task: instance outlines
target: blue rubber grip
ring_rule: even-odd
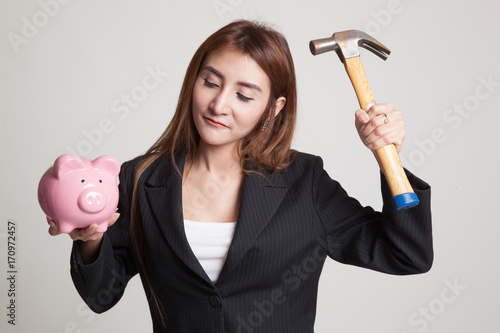
[[[410,193],[405,193],[397,195],[393,197],[393,200],[396,210],[402,210],[411,208],[416,206],[419,204],[419,200],[416,194],[412,192],[408,192]]]

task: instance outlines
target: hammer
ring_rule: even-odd
[[[330,51],[335,51],[344,65],[356,93],[360,107],[367,112],[371,106],[375,104],[375,100],[368,84],[365,72],[360,57],[359,46],[369,50],[384,60],[389,56],[390,50],[378,41],[364,32],[357,30],[347,30],[349,31],[338,32],[327,38],[312,40],[309,45],[312,54],[315,55]],[[393,201],[396,209],[399,210],[407,209],[418,205],[419,201],[408,180],[401,164],[399,156],[395,147],[392,143],[376,150],[375,155],[382,171],[386,178],[393,197]]]

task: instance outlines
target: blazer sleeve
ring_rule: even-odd
[[[79,250],[78,241],[74,242],[71,255],[71,276],[74,284],[81,297],[94,312],[101,313],[113,307],[120,299],[129,280],[138,272],[132,251],[132,247],[128,234],[128,229],[130,217],[130,192],[133,176],[133,168],[124,162],[120,174],[118,211],[120,215],[119,219],[104,234],[98,257],[93,263],[85,265],[81,259]]]
[[[339,262],[367,268],[386,273],[400,275],[423,273],[431,269],[433,258],[433,254],[430,197],[430,186],[425,182],[406,170],[407,176],[420,202],[418,206],[405,210],[399,211],[394,208],[390,191],[385,177],[381,174],[381,190],[384,204],[381,212],[376,212],[370,207],[364,207],[355,199],[349,196],[339,183],[331,179],[324,169],[322,160],[318,157],[314,166],[313,187],[313,200],[316,212],[324,228],[326,239],[328,256]]]

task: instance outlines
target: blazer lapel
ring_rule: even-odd
[[[209,282],[211,282],[204,270],[192,251],[187,240],[184,228],[182,202],[182,177],[178,175],[170,162],[162,161],[148,180],[145,190],[148,202],[149,201],[151,210],[166,240],[176,254],[187,266],[201,277]],[[185,159],[183,155],[176,159],[177,165],[181,173],[183,173]]]
[[[256,239],[269,222],[281,203],[288,190],[283,183],[283,173],[278,171],[272,174],[262,171],[258,171],[257,174],[251,173],[245,176],[242,190],[239,214],[233,239],[224,265],[217,283],[222,281],[239,263],[249,250]]]

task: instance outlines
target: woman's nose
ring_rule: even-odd
[[[216,94],[213,99],[210,106],[211,106],[211,110],[216,114],[227,114],[230,110],[230,105],[229,94],[226,90],[222,90]]]

